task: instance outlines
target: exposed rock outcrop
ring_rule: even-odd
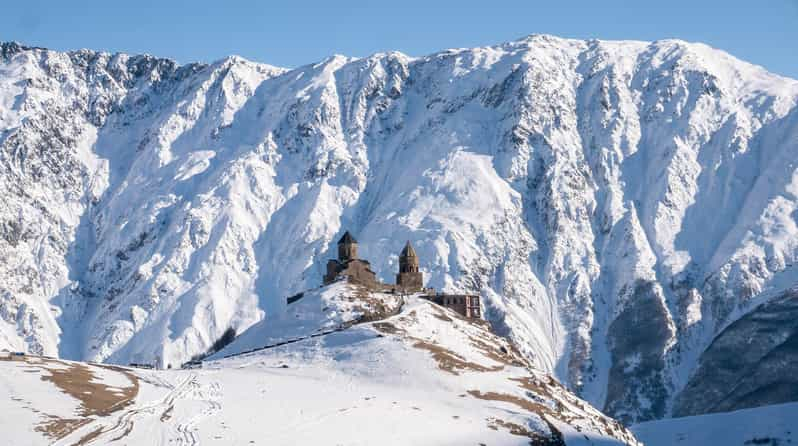
[[[698,367],[687,385],[677,398],[674,412],[674,416],[687,416],[715,412],[726,412],[772,404],[798,401],[798,376],[794,371],[798,370],[798,288],[792,288],[766,303],[761,305],[732,323],[719,334],[701,356]]]

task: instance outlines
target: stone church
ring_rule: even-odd
[[[396,284],[386,284],[379,281],[367,260],[358,258],[358,243],[348,230],[337,243],[338,253],[338,259],[329,259],[323,281],[326,285],[342,279],[363,286],[372,291],[392,293],[396,294],[405,293],[421,293],[420,297],[427,299],[437,304],[451,309],[468,318],[481,318],[480,299],[479,295],[438,293],[433,289],[423,287],[423,276],[419,266],[419,259],[409,240],[399,255],[399,271],[396,276]]]
[[[375,273],[371,270],[370,263],[366,260],[358,259],[358,243],[351,234],[347,231],[338,242],[338,258],[329,260],[327,264],[327,272],[324,277],[324,285],[329,284],[342,277],[346,278],[349,282],[359,284],[371,289],[376,289],[381,288]]]

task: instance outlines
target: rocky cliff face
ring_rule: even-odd
[[[686,416],[715,412],[727,412],[766,405],[798,401],[798,377],[789,371],[798,368],[798,288],[793,288],[754,309],[725,328],[700,357],[699,365],[687,385],[676,400],[674,416]]]
[[[83,51],[63,53],[3,43],[0,76],[0,341],[15,348],[90,360],[179,363],[209,348],[229,327],[239,331],[281,312],[287,295],[318,285],[337,238],[348,228],[358,236],[362,253],[383,280],[392,280],[404,241],[414,241],[428,285],[446,290],[481,292],[488,317],[498,332],[514,339],[536,366],[555,374],[586,399],[625,421],[659,418],[672,412],[674,398],[688,382],[702,352],[722,328],[752,308],[763,291],[783,289],[797,281],[798,233],[798,82],[773,75],[703,45],[675,41],[645,42],[580,41],[534,36],[498,46],[447,51],[416,59],[394,52],[357,60],[338,56],[290,71],[232,57],[213,64],[178,66],[169,60]]]

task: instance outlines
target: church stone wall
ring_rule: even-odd
[[[422,273],[418,272],[402,272],[396,275],[396,282],[397,288],[407,291],[420,291],[423,287],[423,280]]]
[[[422,297],[442,306],[449,308],[467,318],[481,318],[480,296],[476,295],[456,294],[430,294]]]

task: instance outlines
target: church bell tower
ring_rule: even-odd
[[[358,255],[357,250],[357,242],[351,234],[347,231],[338,242],[338,259],[341,263],[356,259]]]
[[[419,261],[416,252],[408,240],[399,257],[399,272],[396,278],[397,287],[407,292],[411,292],[420,291],[423,287],[423,276],[419,269]]]

